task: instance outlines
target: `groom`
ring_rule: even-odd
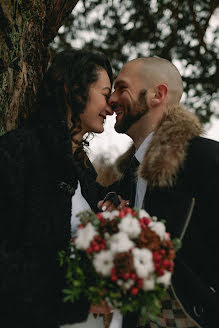
[[[219,210],[218,200],[219,190],[219,143],[199,136],[203,131],[197,117],[179,104],[183,91],[183,85],[181,77],[176,67],[164,58],[139,58],[131,61],[124,65],[115,81],[115,90],[108,101],[116,114],[115,130],[120,133],[124,133],[131,137],[134,143],[133,147],[116,162],[121,174],[120,181],[109,187],[130,201],[130,206],[143,207],[153,216],[166,220],[167,230],[171,232],[172,237],[178,237],[182,239],[182,247],[177,256],[175,269],[172,281],[172,290],[168,304],[168,313],[172,309],[172,317],[165,318],[166,309],[164,304],[160,324],[176,326],[177,320],[186,327],[202,327],[213,328],[218,321],[217,310],[219,306],[217,285],[219,276],[217,247],[218,233],[216,226],[216,220]],[[135,326],[127,321],[122,326],[132,328]]]

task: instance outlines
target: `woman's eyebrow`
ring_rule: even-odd
[[[105,90],[106,89],[110,91],[108,92],[111,92],[111,88],[107,87],[104,87],[103,90]]]

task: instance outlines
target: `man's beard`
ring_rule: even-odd
[[[142,89],[139,93],[138,99],[134,104],[133,108],[132,109],[129,105],[127,108],[127,112],[119,122],[115,124],[115,130],[119,133],[126,133],[129,128],[135,123],[144,115],[149,111],[149,107],[147,103],[146,98],[147,91],[146,89]]]

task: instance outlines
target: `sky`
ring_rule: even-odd
[[[112,116],[108,116],[105,123],[104,132],[100,134],[96,134],[90,142],[89,151],[88,155],[91,160],[92,161],[100,155],[104,155],[112,163],[117,157],[128,149],[132,141],[129,137],[124,134],[119,134],[114,131],[115,118],[115,114]],[[204,127],[205,132],[203,136],[207,138],[215,140],[219,142],[219,119],[212,118],[210,125]]]

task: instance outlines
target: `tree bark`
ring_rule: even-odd
[[[79,0],[0,0],[0,135],[19,126],[21,126],[31,111],[40,82],[42,79],[48,63],[49,57],[48,45],[53,40],[64,20],[72,11]]]

